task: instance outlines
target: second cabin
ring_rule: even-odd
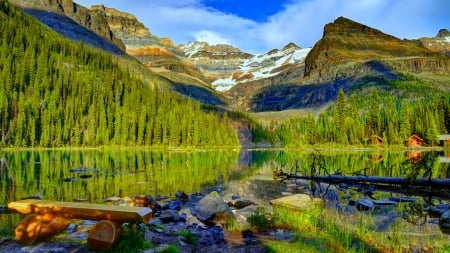
[[[416,135],[412,135],[404,141],[405,146],[410,147],[421,147],[423,144],[423,139]]]

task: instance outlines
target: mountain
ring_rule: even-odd
[[[402,40],[375,29],[343,17],[340,17],[332,23],[325,25],[322,38],[316,43],[305,61],[305,76],[311,81],[320,83],[335,79],[341,75],[355,74],[360,70],[354,69],[343,69],[349,67],[349,63],[358,63],[376,60],[385,61],[393,60],[404,61],[405,64],[399,63],[410,71],[415,71],[414,66],[415,62],[419,64],[420,71],[448,71],[448,59],[422,46],[418,41]],[[355,73],[348,73],[352,71]]]
[[[181,75],[185,82],[197,83],[208,87],[209,85],[205,80],[202,72],[190,63],[182,60],[185,53],[168,38],[161,38],[151,34],[150,30],[141,23],[134,15],[116,10],[116,9],[106,7],[102,5],[93,5],[90,10],[104,14],[113,35],[121,40],[125,46],[125,51],[130,55],[134,57],[151,69],[156,72],[166,76],[170,79],[173,73]]]
[[[449,72],[449,57],[441,52],[447,52],[448,31],[444,29],[434,38],[422,38],[418,40],[402,40],[378,30],[343,17],[338,18],[332,23],[325,25],[322,38],[311,48],[303,49],[292,43],[281,49],[274,49],[264,54],[253,55],[230,45],[210,45],[204,42],[192,42],[177,46],[168,38],[161,38],[153,34],[134,15],[100,5],[96,5],[88,9],[68,0],[12,0],[16,4],[65,36],[75,40],[82,40],[89,44],[117,54],[126,54],[135,58],[151,71],[166,80],[172,90],[207,104],[224,106],[230,109],[249,111],[280,111],[290,109],[320,108],[335,100],[338,91],[341,87],[347,92],[364,83],[374,84],[389,81],[402,80],[404,74],[413,74],[440,85],[448,80],[446,76]],[[439,74],[446,77],[440,79]]]
[[[166,79],[160,83],[168,83],[171,89],[181,95],[193,98],[206,104],[221,105],[226,103],[226,98],[215,91],[205,79],[201,71],[190,63],[182,60],[183,52],[168,39],[156,37],[141,23],[137,20],[134,15],[107,8],[102,5],[93,6],[89,9],[75,3],[71,0],[11,0],[12,3],[64,36],[75,41],[82,41],[87,44],[120,55],[131,55],[144,64],[149,70]]]
[[[82,40],[87,44],[119,54],[123,53],[125,47],[121,40],[116,37],[110,29],[104,14],[94,10],[90,10],[70,0],[9,0],[10,2],[19,7],[45,24],[59,33],[73,40]]]
[[[208,82],[212,83],[213,87],[218,90],[222,90],[216,85],[214,85],[214,81],[230,76],[234,73],[239,70],[242,62],[252,57],[252,55],[244,52],[230,45],[223,44],[215,45],[210,45],[206,42],[191,42],[186,44],[180,45],[181,49],[184,51],[185,59],[190,62],[201,70],[207,78]]]
[[[297,81],[288,84],[268,86],[253,92],[253,95],[245,97],[240,101],[244,108],[255,112],[274,111],[281,111],[291,109],[321,108],[336,100],[338,92],[341,88],[348,94],[357,91],[364,95],[364,90],[375,86],[381,89],[397,90],[397,94],[408,93],[413,94],[406,88],[392,87],[392,83],[409,83],[414,80],[421,80],[413,85],[419,85],[423,89],[436,88],[445,93],[450,91],[449,83],[450,79],[450,57],[442,53],[432,51],[426,48],[417,40],[402,40],[375,29],[340,16],[332,23],[325,25],[323,36],[314,46],[308,54],[305,60],[304,76]]]
[[[441,29],[435,37],[429,38],[423,37],[419,39],[423,46],[433,51],[446,53],[446,54],[450,56],[450,31],[446,29]]]
[[[15,7],[7,1],[0,0],[0,63],[0,147],[54,147],[119,145],[134,146],[138,145],[167,147],[232,146],[239,145],[237,133],[226,114],[213,111],[205,111],[199,102],[183,98],[160,85],[164,79],[145,68],[133,58],[115,54],[95,48],[67,39]]]

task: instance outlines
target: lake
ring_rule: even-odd
[[[407,176],[445,178],[450,177],[450,163],[445,162],[449,156],[442,151],[414,151],[410,150],[390,151],[317,151],[257,150],[251,151],[247,150],[235,151],[225,150],[194,152],[168,152],[148,150],[133,150],[121,149],[116,151],[89,149],[88,150],[0,151],[0,157],[8,163],[0,168],[0,205],[5,205],[9,202],[29,197],[39,197],[50,200],[67,201],[87,201],[93,203],[102,203],[105,199],[115,196],[121,197],[145,194],[173,197],[175,192],[184,190],[187,194],[198,193],[211,188],[256,199],[261,203],[267,204],[269,200],[287,194],[286,185],[273,178],[273,169],[281,169],[287,172],[296,170],[298,174],[310,174],[312,166],[317,168],[314,173],[323,175],[364,173],[368,176],[402,177]],[[0,216],[1,226],[13,226],[19,219],[13,215],[4,214]],[[447,201],[448,195],[445,190],[443,195],[436,196],[436,201]],[[434,195],[426,197],[433,201]]]

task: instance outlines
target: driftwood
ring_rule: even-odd
[[[274,177],[284,179],[300,179],[311,180],[328,183],[334,184],[341,183],[349,183],[358,184],[363,183],[391,185],[418,186],[430,186],[439,187],[450,188],[450,179],[426,178],[421,178],[395,177],[366,176],[353,176],[333,175],[325,176],[317,175],[313,176],[301,175],[286,173],[282,171],[274,171]]]

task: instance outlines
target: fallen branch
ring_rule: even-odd
[[[450,188],[450,179],[426,178],[416,178],[416,179],[405,177],[391,177],[369,176],[345,176],[341,175],[319,176],[321,175],[313,176],[309,176],[286,173],[282,171],[274,171],[274,177],[284,179],[300,179],[311,180],[330,183],[334,184],[343,182],[356,184],[360,183],[383,184],[391,185],[395,184],[398,185],[425,186],[430,186]]]

